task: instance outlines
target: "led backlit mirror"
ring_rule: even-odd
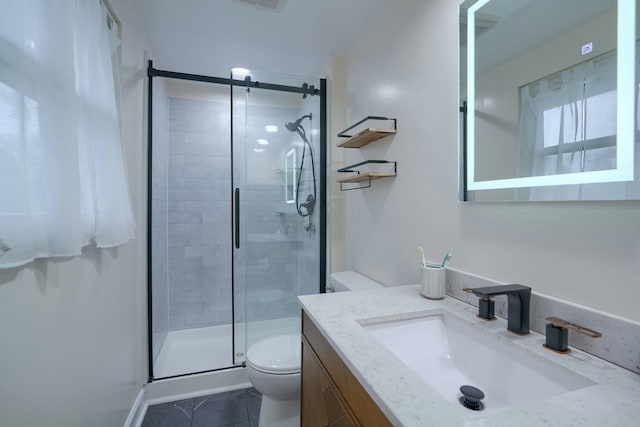
[[[284,171],[285,179],[285,203],[290,204],[295,203],[296,181],[296,157],[295,148],[291,148],[285,155],[285,167]]]
[[[461,199],[474,201],[553,200],[611,200],[640,199],[640,186],[637,106],[638,102],[636,0],[466,0],[460,7],[461,174]]]

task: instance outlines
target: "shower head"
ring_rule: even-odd
[[[312,119],[312,114],[308,114],[301,117],[294,122],[287,122],[285,123],[285,127],[291,132],[295,132],[300,126],[301,122],[306,118]]]
[[[289,131],[294,132],[295,132],[300,125],[301,120],[300,119],[294,122],[287,122],[286,121],[285,126]]]

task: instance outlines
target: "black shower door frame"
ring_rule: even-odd
[[[320,236],[319,248],[320,254],[319,284],[318,288],[320,293],[324,293],[326,289],[326,194],[327,172],[326,168],[327,160],[327,79],[320,79],[320,88],[304,84],[299,87],[253,81],[249,76],[243,80],[184,73],[157,69],[153,67],[153,61],[149,60],[147,71],[148,82],[147,95],[147,244],[147,326],[148,338],[147,342],[148,364],[148,384],[155,380],[153,371],[152,284],[152,175],[153,134],[153,79],[157,77],[225,85],[229,86],[232,95],[234,87],[255,88],[300,94],[304,97],[309,96],[320,96],[320,183],[320,216],[319,220]],[[166,377],[161,379],[174,378],[236,368],[237,366],[227,367]],[[230,106],[231,112],[231,174],[233,177],[233,102]],[[233,291],[235,284],[235,275],[232,275],[232,315],[235,319],[235,296]],[[236,205],[231,202],[232,218],[235,218]],[[233,220],[231,233],[236,234],[236,224]],[[232,323],[232,336],[235,336],[235,320]],[[232,340],[232,350],[235,354],[235,340]],[[234,251],[230,262],[234,265]],[[233,181],[230,191],[233,191]]]

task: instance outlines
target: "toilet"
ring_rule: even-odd
[[[258,341],[249,347],[246,354],[246,363],[249,381],[262,395],[262,400],[259,419],[259,427],[298,427],[300,423],[301,355],[301,335],[277,335]],[[384,286],[353,271],[332,273],[327,288],[327,292],[359,291],[378,288]]]
[[[362,275],[354,271],[344,271],[330,274],[329,283],[327,286],[327,292],[361,291],[373,289],[378,289],[385,286]]]
[[[299,426],[301,364],[301,335],[278,335],[261,340],[250,346],[246,355],[246,362],[249,381],[262,395],[259,420],[259,427],[295,427]]]

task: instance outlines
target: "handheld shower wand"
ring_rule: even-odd
[[[306,132],[301,123],[305,118],[312,119],[312,114],[307,114],[292,122],[286,122],[285,126],[289,131],[298,133],[298,134],[304,142],[297,182],[295,200],[296,198],[296,207],[298,214],[302,217],[309,217],[314,213],[317,197],[317,189],[315,169],[315,165],[312,147],[306,136]],[[299,192],[303,168],[304,166],[306,151],[307,147],[308,147],[311,160],[313,188],[313,193],[308,195],[305,202],[301,203],[299,201]],[[313,228],[313,225],[310,217],[309,219],[309,224],[305,226],[305,230],[308,231]]]

